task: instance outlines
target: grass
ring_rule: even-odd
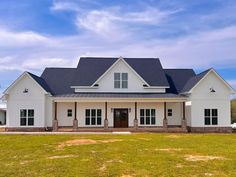
[[[58,176],[85,176],[87,177],[92,176],[96,177],[101,176],[167,176],[236,176],[236,134],[148,134],[117,135],[108,134],[104,135],[0,135],[0,176]],[[83,144],[91,142],[95,144]],[[82,138],[84,141],[78,143]],[[77,140],[69,142],[67,140]],[[189,159],[191,156],[194,160]]]

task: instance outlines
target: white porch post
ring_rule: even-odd
[[[104,125],[104,129],[107,130],[108,128],[108,124],[107,111],[107,102],[105,102],[105,114]]]
[[[166,112],[166,102],[164,102],[164,113],[163,126],[164,131],[168,131],[168,122]]]
[[[183,117],[181,126],[182,130],[186,132],[187,130],[187,126],[185,112],[185,103],[184,101],[182,105],[183,111]]]
[[[138,129],[138,125],[137,112],[137,102],[135,102],[135,114],[134,125],[134,129],[137,130]]]
[[[75,102],[74,114],[73,127],[73,131],[77,131],[78,130],[78,126],[77,113],[77,102]]]
[[[54,114],[53,127],[53,131],[58,131],[58,125],[57,112],[57,102],[54,102]]]

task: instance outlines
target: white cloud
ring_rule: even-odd
[[[51,10],[58,11],[77,11],[81,9],[79,7],[78,4],[72,2],[60,1],[54,1],[53,3],[53,7],[52,5]]]
[[[40,43],[49,43],[48,38],[42,35],[31,31],[19,32],[15,32],[0,28],[0,47],[2,46],[6,47],[7,46],[27,46],[32,45],[30,46]]]
[[[23,61],[22,66],[24,68],[30,70],[41,70],[46,67],[74,67],[70,61],[71,60],[67,60],[62,58],[37,58],[35,59],[31,59]]]

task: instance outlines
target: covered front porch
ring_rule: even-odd
[[[185,104],[186,100],[184,97],[166,98],[139,98],[110,97],[103,98],[105,97],[58,97],[54,99],[54,106],[53,131],[104,131],[108,132],[119,131],[129,131],[136,132],[140,131],[151,132],[187,132],[187,123],[185,109]]]

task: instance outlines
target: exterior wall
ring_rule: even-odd
[[[75,116],[75,103],[57,103],[57,112],[58,126],[73,126],[73,121],[75,117],[74,114]],[[67,111],[68,109],[72,109],[72,117],[68,117],[67,115]]]
[[[211,72],[194,88],[193,92],[190,97],[191,103],[191,127],[230,127],[231,120],[230,105],[230,91],[228,87],[212,72]],[[218,109],[218,125],[204,125],[204,109]],[[212,86],[216,92],[212,93],[209,91]]]
[[[1,124],[0,125],[2,124],[2,125],[6,124],[6,111],[2,110],[0,110],[0,120]]]
[[[167,114],[168,125],[181,125],[183,117],[183,113],[182,109],[183,109],[182,107],[182,103],[167,103],[166,108],[167,113],[166,116]],[[172,109],[172,114],[173,112],[172,116],[168,116],[168,109]]]
[[[135,110],[135,104],[134,102],[132,103],[108,103],[107,107],[108,115],[107,113],[108,119],[108,126],[110,127],[114,127],[114,112],[111,111],[112,107],[113,109],[120,108],[127,108],[132,110],[130,111],[128,111],[128,125],[129,127],[133,127],[134,126]]]
[[[78,127],[104,127],[105,113],[105,102],[99,102],[95,103],[89,102],[85,103],[79,102],[77,104],[77,111]],[[129,128],[134,126],[135,112],[135,102],[124,103],[118,102],[108,102],[107,105],[107,110],[108,126],[112,128],[113,126],[114,128],[114,109],[124,108],[131,109],[128,113],[128,124]],[[57,114],[58,122],[59,126],[71,126],[73,125],[74,113],[74,104],[76,103],[67,103],[59,102],[61,103],[57,103]],[[137,113],[138,125],[141,127],[146,125],[140,125],[140,109],[156,109],[156,124],[154,125],[147,125],[150,126],[156,126],[161,127],[163,126],[164,110],[164,103],[160,102],[152,103],[144,103],[138,102],[137,105]],[[85,123],[85,110],[87,109],[101,109],[102,111],[102,125],[94,125],[86,126]],[[169,107],[173,108],[173,118],[170,119],[177,119],[175,120],[170,121],[171,125],[181,125],[181,121],[182,117],[181,114],[181,110],[177,110],[181,107],[181,103],[168,103]],[[72,117],[67,117],[67,109],[72,109],[73,115]]]
[[[76,92],[152,92],[165,93],[165,88],[154,89],[150,89],[144,88],[143,87],[144,82],[139,78],[136,73],[129,68],[121,59],[112,69],[108,71],[104,77],[96,84],[99,84],[99,88],[93,89],[75,89]],[[114,86],[114,74],[115,72],[119,72],[120,73],[124,72],[128,73],[128,88],[126,89],[115,89]]]
[[[144,125],[140,125],[140,109],[156,109],[156,125],[148,125],[151,126],[163,126],[164,112],[164,103],[137,103],[137,112],[138,124],[139,126],[143,126]]]
[[[78,127],[104,127],[105,111],[105,104],[104,102],[102,103],[77,103],[77,115],[78,123]],[[96,125],[86,126],[85,123],[85,110],[87,109],[101,109],[102,111],[102,125]]]
[[[45,125],[45,118],[44,120],[45,112],[45,96],[42,89],[41,88],[34,80],[27,75],[25,75],[10,91],[9,95],[7,97],[7,127],[19,127],[24,128],[25,126],[20,126],[20,109],[34,109],[35,113],[34,122],[34,126],[26,126],[26,127],[30,128],[31,127],[44,127]],[[28,89],[28,93],[23,93],[24,89],[26,88]]]
[[[45,103],[45,127],[52,127],[52,124],[55,113],[54,114],[54,109],[53,98],[48,96],[46,96]]]

